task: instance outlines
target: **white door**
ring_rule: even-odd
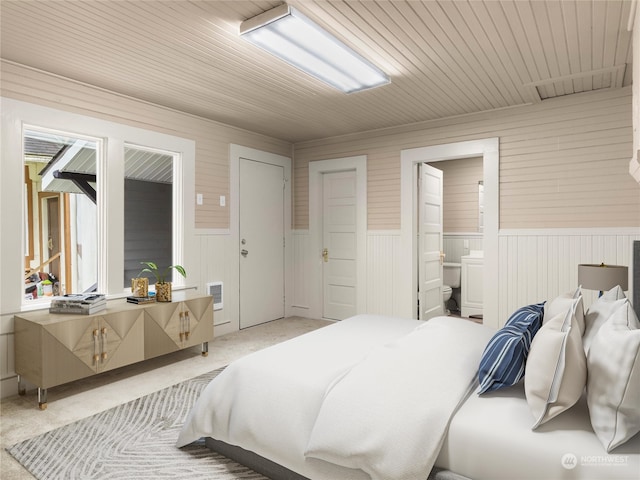
[[[284,317],[284,167],[240,158],[240,190],[239,195],[240,249],[240,328],[244,328]]]
[[[356,171],[345,171],[347,172],[323,173],[323,318],[341,320],[356,314],[357,306],[357,227],[356,218],[357,208]]]
[[[419,165],[419,189],[418,222],[419,240],[418,244],[419,252],[419,264],[418,268],[419,278],[418,294],[419,308],[419,319],[425,320],[443,313],[442,296],[442,269],[443,217],[442,209],[443,199],[443,172],[424,163]]]

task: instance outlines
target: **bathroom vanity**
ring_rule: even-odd
[[[483,313],[483,251],[471,251],[470,254],[461,257],[461,313],[462,317],[481,316]]]

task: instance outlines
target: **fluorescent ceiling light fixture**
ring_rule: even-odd
[[[245,21],[240,25],[240,36],[305,72],[346,93],[350,93],[390,83],[390,77],[294,8],[284,4]]]

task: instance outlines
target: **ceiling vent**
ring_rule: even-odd
[[[626,64],[621,65],[553,78],[530,83],[524,85],[531,97],[531,101],[536,103],[552,98],[579,93],[605,89],[622,88]]]

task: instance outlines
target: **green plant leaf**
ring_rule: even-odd
[[[157,283],[162,284],[166,283],[165,279],[171,268],[179,272],[182,276],[186,278],[186,272],[183,266],[179,265],[172,265],[166,268],[164,271],[160,272],[157,266],[154,262],[140,262],[141,265],[146,265],[146,268],[142,269],[138,276],[143,273],[147,272],[152,274],[155,278]]]
[[[156,270],[157,272],[158,268],[157,265],[153,262],[140,262],[140,264],[145,265],[150,269],[152,270]]]
[[[184,268],[180,265],[174,265],[168,268],[173,268],[179,272],[182,276],[186,278],[186,272]]]

